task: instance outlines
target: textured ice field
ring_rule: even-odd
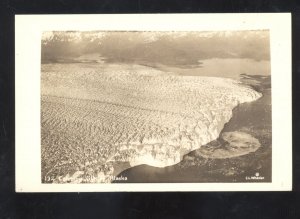
[[[113,175],[113,169],[105,166],[118,162],[130,162],[131,166],[143,164],[159,167],[163,167],[178,163],[185,154],[200,147],[217,138],[226,123],[231,119],[232,109],[240,103],[254,101],[262,95],[252,89],[230,79],[210,77],[188,76],[178,76],[165,73],[145,66],[120,64],[43,64],[41,78],[41,96],[42,154],[42,176],[66,177],[72,182],[77,182],[74,175],[95,174],[98,178],[98,182],[110,181],[104,178],[108,175]]]

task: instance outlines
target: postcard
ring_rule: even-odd
[[[16,192],[61,192],[144,191],[286,191],[292,189],[292,159],[291,62],[291,13],[268,14],[125,14],[95,15],[15,15],[15,64],[16,124]]]

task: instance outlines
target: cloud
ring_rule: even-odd
[[[255,31],[226,31],[204,32],[138,32],[134,31],[128,32],[96,32],[98,31],[82,32],[69,31],[63,32],[47,32],[43,34],[42,43],[42,60],[47,60],[68,59],[90,53],[97,53],[106,59],[107,62],[132,62],[159,63],[167,65],[178,65],[182,66],[189,65],[198,65],[200,60],[214,58],[244,58],[256,60],[270,60],[269,30],[257,30]]]

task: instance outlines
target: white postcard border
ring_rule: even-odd
[[[89,192],[112,191],[279,191],[292,189],[292,116],[291,83],[291,13],[286,13],[251,13],[247,14],[150,14],[80,15],[15,15],[15,133],[16,192]],[[41,58],[41,35],[43,31],[90,30],[103,30],[170,31],[197,31],[230,30],[256,30],[260,29],[270,29],[272,86],[272,183],[266,183],[135,183],[113,184],[41,184],[40,109],[40,80]]]

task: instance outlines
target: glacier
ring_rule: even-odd
[[[195,76],[184,76],[174,75],[149,67],[133,64],[43,64],[41,77],[42,129],[42,158],[45,162],[44,172],[52,171],[55,162],[70,166],[66,171],[65,176],[75,164],[77,172],[97,167],[117,162],[129,162],[131,166],[145,164],[157,167],[165,167],[179,163],[186,154],[218,138],[224,126],[232,116],[232,110],[239,104],[254,101],[261,97],[260,93],[238,81],[226,78]],[[54,163],[51,155],[56,150],[60,150],[64,159],[64,163],[57,158]],[[99,174],[103,177],[103,173]]]

